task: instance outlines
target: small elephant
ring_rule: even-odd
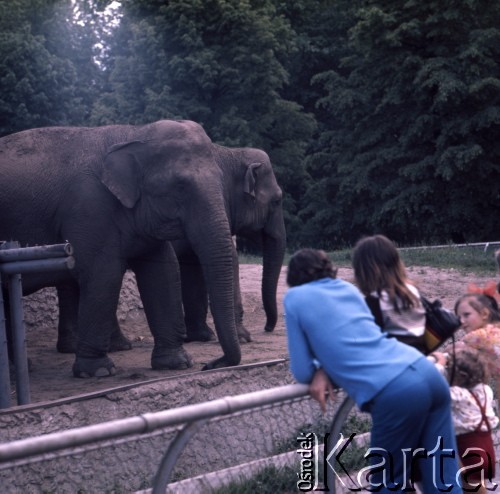
[[[151,364],[154,369],[184,368],[193,364],[182,346],[185,334],[178,263],[170,241],[186,238],[202,264],[218,338],[224,355],[208,364],[208,368],[240,364],[241,353],[234,317],[233,243],[223,190],[228,186],[214,156],[214,145],[201,126],[194,122],[164,120],[141,126],[116,125],[92,128],[62,127],[40,128],[15,133],[0,139],[0,238],[18,240],[21,245],[52,244],[68,241],[73,246],[76,265],[69,278],[67,273],[23,277],[23,284],[31,291],[44,286],[57,286],[59,295],[63,290],[78,290],[77,342],[73,374],[77,377],[112,375],[116,370],[107,354],[116,328],[116,312],[122,279],[127,268],[135,273],[139,291],[154,341]],[[281,200],[281,190],[274,184],[277,195],[275,200]]]
[[[285,252],[286,236],[282,206],[270,159],[264,151],[252,148],[230,148],[214,145],[216,161],[221,169],[228,185],[224,190],[224,197],[232,234],[255,240],[263,246],[263,265],[262,298],[266,316],[265,331],[272,332],[277,322],[277,305],[276,298],[277,286]],[[208,308],[208,297],[199,259],[190,247],[186,239],[172,242],[180,264],[183,306],[187,333],[186,341],[209,341],[214,339],[213,332],[206,323]],[[239,283],[239,270],[237,253],[235,247],[233,251],[235,298],[235,320],[240,341],[251,341],[251,336],[243,324],[243,308]],[[237,164],[247,169],[244,175],[238,175],[233,172]]]

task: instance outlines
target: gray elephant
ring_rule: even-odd
[[[229,185],[223,192],[232,235],[240,235],[259,243],[266,252],[272,252],[266,258],[263,268],[262,297],[266,318],[265,331],[273,331],[277,322],[277,306],[276,297],[277,285],[285,251],[286,235],[281,201],[276,200],[275,180],[271,163],[267,154],[262,150],[251,148],[230,148],[214,145],[214,157]],[[180,266],[184,318],[187,332],[185,341],[212,341],[216,336],[206,322],[208,311],[208,296],[202,268],[199,259],[186,239],[172,241]],[[75,352],[76,322],[78,303],[77,296],[68,285],[58,289],[60,317],[57,350],[64,353]],[[233,248],[233,259],[235,319],[240,342],[251,341],[250,334],[243,324],[243,308],[239,283],[239,269],[237,251]],[[131,349],[131,344],[120,330],[117,320],[115,318],[109,352]],[[234,175],[234,168],[236,164],[247,172],[243,175]]]
[[[263,268],[262,297],[266,318],[265,331],[272,332],[277,322],[277,304],[276,299],[277,285],[285,251],[286,235],[281,201],[276,201],[276,191],[273,187],[275,181],[271,163],[267,154],[262,150],[251,148],[230,148],[214,145],[214,157],[229,185],[223,192],[232,235],[238,235],[262,245],[265,252],[272,252],[266,258]],[[215,335],[206,322],[208,311],[208,296],[202,268],[198,257],[194,252],[187,239],[171,241],[180,264],[183,309],[187,335],[184,341],[210,341],[215,339]],[[58,289],[60,315],[57,348],[60,352],[66,353],[75,352],[78,299],[73,287],[66,285]],[[240,342],[251,342],[251,336],[243,323],[243,308],[239,283],[239,268],[237,254],[233,244],[234,303],[236,327]],[[120,330],[117,319],[113,323],[113,330],[109,352],[131,349],[131,343]],[[247,172],[242,176],[234,174],[235,163]]]
[[[221,146],[214,146],[214,156],[224,175],[231,185],[223,190],[232,235],[236,235],[253,240],[262,246],[264,258],[263,266],[262,297],[266,318],[265,331],[272,332],[277,322],[277,306],[276,299],[277,285],[285,251],[286,235],[281,201],[276,199],[276,194],[272,187],[275,181],[271,163],[267,154],[261,150],[252,148],[229,148]],[[208,297],[200,261],[185,239],[172,242],[180,264],[182,294],[187,334],[186,341],[209,341],[214,339],[213,332],[206,323],[208,308]],[[235,247],[233,251],[235,298],[235,318],[240,341],[251,341],[251,337],[243,323],[243,308],[239,283],[239,266]],[[244,164],[249,168],[243,183],[238,183],[233,175],[234,162]]]
[[[93,128],[43,128],[20,132],[0,139],[0,211],[0,238],[15,239],[23,245],[59,243],[66,240],[72,244],[76,261],[73,283],[63,274],[24,279],[23,283],[33,289],[43,286],[65,287],[78,292],[78,337],[73,373],[77,377],[114,374],[114,364],[107,354],[115,328],[117,304],[124,271],[129,268],[134,271],[148,322],[155,341],[150,364],[156,369],[183,368],[192,364],[183,347],[184,327],[180,299],[178,264],[170,240],[186,238],[202,264],[216,330],[224,355],[208,364],[207,368],[236,365],[241,361],[241,353],[234,319],[233,245],[223,189],[230,186],[215,159],[217,148],[198,124],[187,121],[160,121],[145,126],[112,126]],[[234,176],[244,180],[247,187],[254,188],[262,172],[269,183],[265,193],[274,196],[269,204],[279,204],[282,194],[275,180],[264,167],[253,166],[248,176],[248,167],[234,163]],[[249,188],[250,199],[258,204],[261,194],[253,195]],[[272,260],[274,254],[269,252],[263,257]],[[276,256],[281,259],[281,245]]]

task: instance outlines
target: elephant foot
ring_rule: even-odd
[[[113,362],[109,357],[93,358],[76,357],[75,362],[73,365],[73,373],[74,377],[82,378],[99,377],[106,377],[116,375],[116,369]]]
[[[238,324],[237,327],[237,331],[240,343],[242,343],[251,342],[252,340],[251,336],[249,332],[243,325],[244,324]]]
[[[187,334],[183,342],[189,342],[198,341],[203,342],[214,341],[216,338],[214,331],[207,325],[205,323],[204,325],[195,327],[191,326],[187,326],[186,331],[187,329]]]
[[[193,366],[193,360],[183,347],[169,348],[155,346],[152,353],[151,360],[151,366],[153,370],[172,370],[186,369]]]
[[[59,337],[57,341],[56,348],[59,353],[76,353],[76,335],[68,335],[70,336]]]
[[[202,371],[215,369],[219,368],[230,367],[235,366],[239,364],[239,360],[234,362],[229,362],[225,357],[221,357],[219,358],[214,360],[210,362],[209,362],[203,366]]]
[[[132,349],[132,342],[121,332],[113,333],[111,338],[110,345],[108,351],[110,352],[127,351]]]

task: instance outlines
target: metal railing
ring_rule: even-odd
[[[213,493],[231,483],[248,483],[262,472],[271,469],[266,478],[266,492],[284,492],[277,478],[283,473],[293,485],[301,468],[297,445],[297,436],[312,433],[326,441],[318,447],[326,447],[328,452],[332,450],[342,431],[346,435],[371,430],[369,415],[360,413],[341,389],[338,393],[333,404],[328,406],[326,415],[322,415],[317,404],[309,397],[307,385],[291,384],[260,391],[225,397],[197,404],[100,423],[0,444],[0,484],[5,494],[58,492],[133,492],[140,494]],[[349,492],[349,481],[338,478],[331,468],[325,468],[323,491],[335,493]],[[327,458],[322,451],[314,460]],[[495,444],[497,451],[499,438],[496,433]],[[343,429],[346,424],[352,429],[348,432]],[[9,423],[7,415],[4,425]],[[72,413],[67,407],[65,413]]]
[[[328,431],[337,407],[331,407],[326,416],[322,415],[317,404],[309,397],[307,385],[292,384],[163,411],[141,415],[0,444],[0,477],[4,492],[28,492],[33,485],[37,486],[36,492],[65,492],[67,488],[89,492],[135,492],[148,487],[153,494],[179,491],[166,486],[180,484],[184,490],[190,478],[224,470],[206,491],[198,486],[194,492],[210,492],[214,486],[241,479],[241,465],[253,464],[253,469],[264,458],[284,458],[297,469],[298,460],[296,438],[300,431],[308,432],[322,424],[322,433]]]
[[[10,377],[5,305],[2,284],[2,274],[7,276],[7,285],[10,314],[10,335],[12,339],[12,353],[15,369],[16,388],[19,405],[30,403],[28,365],[22,301],[22,274],[28,274],[73,269],[75,262],[72,256],[73,250],[69,243],[44,246],[20,247],[18,242],[11,242],[0,242],[0,408],[7,408],[11,406],[10,393]]]

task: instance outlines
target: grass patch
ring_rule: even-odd
[[[484,246],[476,246],[458,247],[448,246],[450,247],[430,248],[399,249],[406,266],[429,266],[446,269],[451,268],[466,272],[472,271],[478,274],[495,274],[496,268],[494,253],[495,248],[490,247],[485,250]]]
[[[267,467],[251,479],[242,479],[231,483],[221,488],[214,490],[214,494],[253,494],[257,492],[261,494],[290,493],[297,492],[297,473],[294,469],[285,467],[286,468]]]
[[[298,492],[297,484],[298,473],[294,468],[269,466],[265,468],[252,478],[242,478],[234,481],[214,491],[214,494],[248,494],[256,492],[266,494]],[[301,431],[313,431],[321,437],[329,431],[331,425],[330,420],[320,419],[316,424],[306,423],[302,426],[287,440],[279,441],[274,449],[273,455],[296,450],[298,446],[297,437]],[[365,457],[367,446],[358,446],[353,442],[342,455],[342,465],[348,472],[354,472],[362,468],[367,467],[369,463]],[[347,438],[354,432],[358,435],[371,431],[371,419],[365,414],[358,413],[353,408],[353,413],[349,414],[342,430],[343,435]],[[320,485],[324,482],[324,465],[321,457],[319,458],[318,471],[319,476],[318,481]]]
[[[369,462],[365,457],[369,444],[358,446],[353,441],[342,455],[342,465],[350,472],[354,472],[368,466]],[[358,437],[365,433],[369,433],[371,430],[371,418],[366,414],[361,413],[357,411],[357,408],[353,408],[352,412],[348,416],[346,421],[343,426],[342,431],[344,438],[348,438],[352,433],[356,433]]]
[[[399,250],[401,256],[406,266],[426,266],[445,269],[455,269],[464,272],[473,272],[479,274],[490,274],[494,275],[496,271],[496,266],[494,256],[494,251],[499,246],[490,246],[486,249],[482,246],[473,246],[459,247],[451,245],[443,247],[423,247],[401,248]],[[351,267],[351,250],[341,250],[327,253],[337,267]]]
[[[450,246],[428,247],[424,246],[420,247],[404,248],[399,249],[401,256],[406,266],[426,266],[445,269],[455,269],[461,272],[473,272],[480,275],[488,274],[495,275],[496,271],[496,266],[494,258],[494,251],[500,247],[497,245],[489,245],[486,249],[484,245],[459,246],[449,245]],[[351,248],[327,252],[330,258],[335,266],[341,268],[347,268],[351,267]],[[239,261],[242,264],[262,264],[262,257],[254,255],[240,254]],[[287,265],[292,253],[287,252],[285,256],[284,265]]]
[[[360,414],[355,407],[353,410],[348,416],[342,428],[342,433],[345,437],[349,437],[353,433],[360,435],[370,431],[371,429],[371,418],[366,414]]]
[[[247,253],[239,253],[238,256],[239,264],[262,264],[262,256],[246,254]]]

